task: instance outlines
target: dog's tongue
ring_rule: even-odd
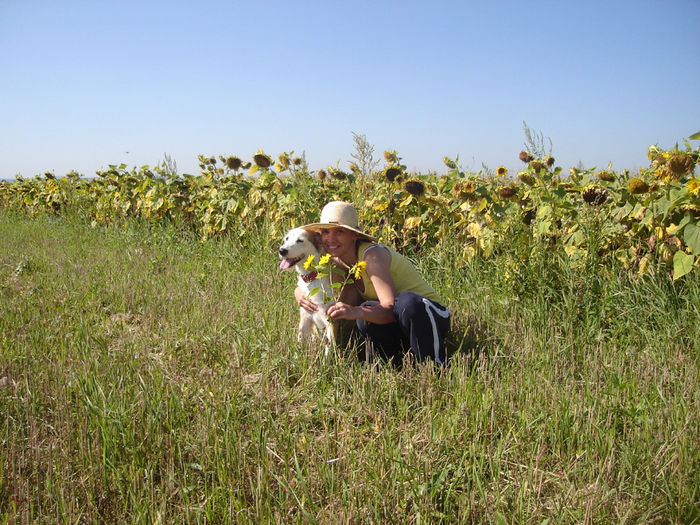
[[[291,261],[288,259],[283,259],[280,263],[280,269],[284,270],[289,268],[291,265]]]

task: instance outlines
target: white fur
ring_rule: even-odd
[[[319,235],[296,227],[287,233],[278,251],[281,261],[280,268],[287,270],[293,268],[297,271],[298,275],[297,285],[304,290],[307,296],[311,290],[318,289],[317,293],[309,297],[318,307],[317,311],[312,313],[300,307],[300,321],[297,333],[297,340],[301,342],[312,336],[314,327],[323,334],[326,344],[325,352],[327,355],[335,341],[333,326],[326,313],[328,308],[334,301],[324,302],[324,292],[326,297],[334,297],[328,276],[314,278],[308,282],[302,276],[308,276],[311,272],[305,269],[303,265],[309,255],[314,255],[317,263],[321,252]]]

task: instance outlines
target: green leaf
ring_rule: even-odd
[[[311,297],[322,290],[320,287],[317,287],[310,290],[309,291],[307,295],[307,297]]]
[[[700,130],[689,137],[690,140],[700,140]]]
[[[683,238],[686,244],[691,250],[693,254],[700,255],[700,229],[697,225],[692,223],[688,223],[683,230]]]
[[[693,269],[694,257],[693,255],[687,254],[682,250],[678,250],[675,254],[673,258],[673,279],[674,281],[687,274]]]

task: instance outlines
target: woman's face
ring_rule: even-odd
[[[333,256],[338,258],[349,264],[354,264],[353,258],[356,257],[355,248],[355,242],[358,238],[358,234],[344,228],[326,228],[321,230],[321,240],[325,250]]]

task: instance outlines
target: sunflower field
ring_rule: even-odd
[[[668,272],[676,281],[700,267],[700,180],[694,174],[700,151],[685,140],[684,148],[661,149],[652,145],[648,151],[649,166],[637,172],[572,168],[566,173],[551,156],[536,158],[528,151],[519,152],[524,169],[513,175],[502,165],[494,172],[466,173],[453,158],[442,158],[447,170],[444,174],[409,174],[396,152],[386,151],[384,169],[363,175],[353,164],[347,172],[332,167],[311,172],[304,159],[284,152],[275,160],[260,149],[248,163],[236,156],[199,157],[200,175],[178,175],[161,166],[129,169],[126,165],[112,165],[89,178],[72,171],[62,178],[50,173],[0,183],[0,208],[28,213],[81,214],[95,226],[133,218],[153,222],[167,221],[179,228],[197,232],[204,239],[262,228],[273,238],[292,226],[315,221],[321,207],[330,200],[350,200],[358,206],[361,222],[368,232],[414,256],[438,246],[449,246],[453,263],[458,267],[474,259],[495,260],[505,282],[515,283],[532,259],[560,258],[573,269],[617,259],[630,274]]]

